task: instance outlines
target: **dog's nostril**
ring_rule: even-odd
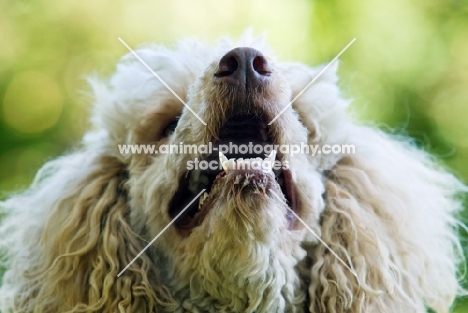
[[[266,59],[262,56],[256,56],[253,60],[253,69],[258,73],[265,76],[269,76],[271,73],[271,69]]]
[[[235,73],[238,67],[238,61],[232,56],[225,55],[221,60],[218,66],[218,68],[215,74],[216,77],[223,77],[231,75]]]
[[[228,51],[220,60],[214,75],[218,82],[238,85],[241,86],[243,85],[262,84],[267,81],[272,73],[272,70],[270,64],[260,51],[254,49],[249,47],[239,47]]]

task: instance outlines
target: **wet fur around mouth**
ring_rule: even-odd
[[[313,313],[410,312],[424,313],[428,307],[438,313],[447,313],[460,289],[457,277],[461,256],[456,217],[462,207],[461,197],[468,190],[456,177],[408,140],[356,122],[347,112],[348,101],[343,99],[337,86],[337,63],[332,64],[272,125],[267,125],[324,67],[276,61],[262,41],[247,34],[238,42],[220,41],[215,47],[187,39],[171,50],[161,46],[145,46],[136,51],[207,125],[203,124],[130,53],[119,61],[115,73],[108,79],[89,79],[95,100],[91,114],[92,127],[74,151],[46,163],[30,187],[0,202],[0,254],[5,271],[0,289],[0,311],[5,312],[148,312]],[[357,151],[352,154],[291,155],[277,152],[276,159],[290,166],[277,172],[234,169],[196,172],[187,168],[188,161],[219,159],[219,153],[155,154],[122,154],[117,146],[124,144],[163,145],[241,144],[249,141],[259,144],[355,145]],[[172,220],[204,187],[210,191],[199,208],[198,202],[171,225]],[[252,65],[236,84],[235,70],[247,64]],[[264,158],[268,156],[230,153],[225,158]],[[336,256],[355,270],[355,277]],[[336,254],[320,243],[316,236],[320,237]],[[290,214],[290,209],[301,218],[301,222]],[[257,63],[245,63],[249,57]]]

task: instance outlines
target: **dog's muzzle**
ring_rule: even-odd
[[[279,83],[278,74],[273,65],[260,51],[247,47],[239,47],[229,51],[219,59],[216,67],[207,70],[203,80],[206,84],[200,92],[209,115],[204,116],[209,126],[208,140],[213,143],[214,151],[198,156],[198,161],[210,164],[215,161],[220,166],[213,168],[190,168],[181,176],[178,188],[170,204],[169,214],[172,219],[202,190],[206,190],[204,194],[187,209],[175,222],[176,227],[188,234],[194,228],[200,226],[211,211],[216,198],[221,196],[235,198],[240,201],[245,198],[248,203],[255,206],[253,194],[263,198],[272,197],[270,190],[275,189],[277,194],[282,195],[291,209],[297,211],[297,199],[291,173],[288,167],[283,166],[284,156],[280,153],[271,153],[264,148],[282,143],[278,134],[285,131],[286,124],[267,125],[268,121],[272,120],[289,98],[281,98],[281,92],[286,87]],[[293,227],[293,218],[288,210],[285,216]],[[239,147],[222,154],[222,147],[232,147]],[[245,151],[241,151],[240,147],[262,147],[258,150],[249,148]]]

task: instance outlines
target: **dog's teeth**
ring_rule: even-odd
[[[219,159],[222,165],[223,170],[227,173],[233,170],[243,170],[243,169],[247,170],[260,169],[266,172],[271,172],[275,161],[276,155],[276,151],[272,150],[272,151],[269,155],[265,160],[259,157],[255,158],[246,159],[240,158],[236,159],[232,158],[228,160],[225,155],[221,151],[219,154]],[[202,175],[199,180],[202,181],[203,177]]]
[[[238,158],[238,159],[233,161],[233,168],[236,169],[243,169],[244,167],[244,159],[242,158]]]
[[[251,159],[249,160],[250,164],[251,167],[249,168],[254,169],[262,169],[263,159],[262,159],[258,157],[259,158]]]
[[[228,160],[226,156],[221,152],[219,152],[219,159],[223,169],[226,173],[228,172],[228,168],[227,166]]]
[[[265,161],[263,162],[262,163],[262,170],[267,173],[273,172],[272,168],[273,168],[274,165],[275,164],[269,161]]]
[[[267,173],[272,172],[272,168],[273,168],[276,156],[276,151],[274,150],[272,150],[269,155],[262,163],[262,170]]]
[[[269,161],[273,163],[275,161],[276,157],[276,151],[274,150],[272,150],[269,155],[265,160],[265,161]]]
[[[208,199],[208,193],[206,192],[204,192],[202,196],[200,198],[198,208],[199,209],[201,208],[206,199],[207,197]]]
[[[220,160],[223,168],[226,173],[227,173],[232,170],[236,168],[235,167],[236,162],[234,158],[229,159],[229,160],[223,155],[224,158],[221,157],[221,154],[220,156]],[[223,160],[225,161],[222,161]]]

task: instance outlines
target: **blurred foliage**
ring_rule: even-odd
[[[118,57],[128,52],[116,38],[121,37],[133,47],[143,42],[157,42],[171,45],[181,38],[192,36],[211,42],[220,36],[228,35],[236,37],[251,25],[256,32],[266,31],[268,39],[280,59],[302,61],[312,65],[330,61],[353,37],[358,39],[340,58],[340,83],[346,96],[354,99],[351,109],[358,118],[395,132],[408,134],[422,147],[439,157],[463,180],[468,178],[468,2],[452,0],[419,0],[293,1],[199,1],[179,0],[175,1],[71,0],[10,0],[0,2],[0,189],[0,198],[29,184],[35,172],[45,161],[70,150],[83,134],[87,126],[90,98],[84,76],[94,72],[104,75],[110,74]],[[468,312],[468,305],[460,302],[455,312]]]

